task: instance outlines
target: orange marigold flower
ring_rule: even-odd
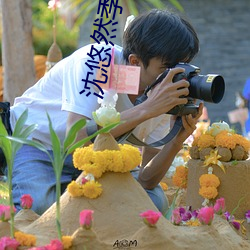
[[[63,247],[64,249],[68,249],[72,246],[72,242],[73,240],[71,236],[62,236],[62,241]]]
[[[189,169],[184,166],[178,166],[177,168],[176,166],[176,171],[172,178],[173,184],[178,187],[182,188],[186,188],[187,186],[188,170]]]
[[[202,134],[199,138],[198,142],[197,144],[199,148],[204,148],[213,147],[211,148],[215,147],[215,139],[212,135],[206,134]]]
[[[212,186],[208,187],[203,186],[199,189],[199,193],[203,198],[210,199],[214,199],[218,194],[217,188]]]
[[[199,181],[201,187],[213,187],[217,188],[220,184],[220,180],[219,179],[216,175],[212,174],[204,174],[200,176]]]
[[[220,132],[220,133],[216,135],[215,140],[216,147],[224,147],[230,149],[234,149],[237,143],[237,137],[236,139],[235,134],[233,134],[227,131],[224,131]]]
[[[241,135],[237,134],[234,135],[235,139],[235,140],[237,144],[242,146],[247,153],[250,149],[250,141],[248,139]]]
[[[160,185],[163,190],[166,191],[168,190],[168,185],[164,182],[160,182]]]
[[[20,243],[21,246],[25,246],[29,247],[37,245],[36,244],[36,237],[33,235],[24,233],[20,231],[16,231],[14,235],[16,240]]]

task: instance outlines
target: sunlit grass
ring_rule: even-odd
[[[7,183],[3,182],[0,182],[0,204],[9,205],[8,192],[8,187]]]

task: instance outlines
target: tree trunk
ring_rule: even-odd
[[[2,55],[4,71],[4,100],[13,103],[15,97],[20,96],[24,91],[35,83],[35,78],[34,55],[34,51],[32,41],[32,9],[31,4],[32,0],[1,0],[2,6],[2,24],[3,28],[2,39]]]

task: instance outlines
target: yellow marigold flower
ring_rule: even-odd
[[[62,236],[62,240],[63,248],[65,249],[69,249],[72,245],[72,237],[70,236]]]
[[[20,231],[16,231],[14,235],[15,239],[19,242],[21,246],[25,246],[29,247],[37,245],[36,244],[36,238],[35,236],[30,234],[26,234]]]
[[[100,178],[105,170],[104,170],[103,166],[98,165],[100,166],[96,165],[98,164],[92,163],[94,164],[87,164],[83,165],[82,169],[84,170],[86,174],[91,174],[96,178]]]
[[[213,187],[217,188],[220,184],[220,180],[219,179],[216,175],[212,174],[204,174],[200,176],[199,181],[201,187]]]
[[[124,165],[122,170],[120,171],[123,172],[127,172],[135,168],[135,167],[140,165],[141,161],[141,155],[139,149],[128,144],[123,144],[125,145],[119,145],[122,155],[122,157]]]
[[[208,187],[202,186],[199,190],[199,194],[204,198],[210,199],[214,199],[218,194],[217,188],[212,186]]]
[[[186,222],[186,225],[189,226],[200,226],[201,224],[198,219],[193,219],[195,220],[190,220]]]
[[[72,181],[72,182],[68,184],[67,189],[67,190],[70,194],[72,197],[76,197],[83,196],[83,190],[82,185],[78,184],[76,181]]]
[[[86,172],[93,174],[97,178],[101,177],[102,173],[106,171],[123,172],[127,172],[133,169],[141,163],[141,155],[139,149],[131,145],[124,144],[126,145],[119,145],[120,151],[115,150],[93,151],[93,145],[86,147],[76,149],[73,155],[73,162],[75,167]]]
[[[202,134],[199,138],[198,142],[197,144],[199,148],[205,148],[212,147],[212,149],[215,145],[215,139],[212,135],[206,134]]]
[[[93,161],[93,156],[94,152],[93,149],[93,145],[89,145],[91,146],[78,148],[74,151],[73,156],[73,163],[76,169],[82,170],[82,166],[85,164],[92,163]]]
[[[224,147],[230,149],[234,149],[237,143],[236,138],[232,133],[225,131],[224,131],[220,132],[220,133],[216,135],[215,140],[216,147]]]
[[[164,182],[160,182],[160,185],[163,190],[166,191],[168,190],[168,185]]]
[[[173,184],[178,187],[182,188],[186,188],[187,186],[188,170],[189,169],[183,166],[178,166],[177,168],[176,166],[176,171],[172,178]]]
[[[102,191],[101,184],[95,181],[89,181],[85,183],[82,187],[84,196],[92,199],[96,198],[101,195]]]

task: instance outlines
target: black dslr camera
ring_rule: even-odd
[[[184,105],[178,105],[166,113],[181,116],[191,114],[197,114],[198,110],[198,106],[194,104],[195,100],[193,99],[198,99],[203,100],[207,102],[214,103],[219,103],[222,99],[224,95],[225,87],[225,83],[223,77],[217,74],[199,75],[200,69],[193,65],[185,63],[179,63],[174,67],[180,67],[185,69],[185,72],[176,74],[173,79],[173,82],[176,82],[182,79],[186,79],[190,83],[189,90],[189,95],[184,98],[188,98],[188,103]],[[135,106],[143,102],[148,98],[147,95],[148,91],[152,89],[152,88],[163,80],[169,71],[170,70],[165,70],[156,80],[156,81],[146,88],[142,96],[138,97],[135,102]]]

